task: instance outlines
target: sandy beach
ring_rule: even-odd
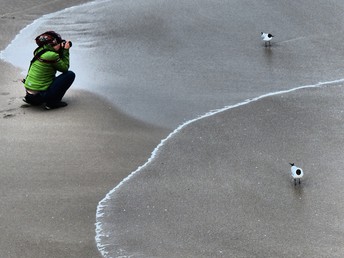
[[[343,84],[330,87],[298,90],[291,93],[268,97],[197,121],[184,128],[165,143],[154,160],[110,196],[113,206],[104,208],[104,228],[103,237],[104,251],[118,257],[211,257],[344,257],[343,200],[343,143],[344,95]],[[305,175],[300,185],[295,186],[291,176],[289,161],[297,164],[304,169]]]
[[[77,90],[72,88],[66,95],[67,108],[46,112],[39,108],[28,107],[20,100],[24,94],[18,69],[1,61],[0,117],[1,191],[1,258],[82,257],[101,258],[95,239],[95,221],[98,229],[97,244],[104,257],[343,257],[343,159],[343,52],[343,3],[339,1],[328,2],[307,0],[301,2],[271,1],[252,2],[242,1],[178,1],[149,0],[145,1],[110,1],[67,12],[51,19],[64,28],[69,15],[75,15],[77,22],[64,31],[81,37],[77,67],[85,85]],[[85,1],[54,1],[46,2],[15,0],[10,3],[2,3],[0,48],[4,49],[21,29],[38,17]],[[180,129],[160,145],[160,141],[182,123],[217,108],[242,102],[269,93],[298,88],[303,85],[317,86],[262,98],[195,121]],[[304,168],[305,174],[301,185],[294,186],[290,174],[290,161]],[[277,34],[271,47],[265,48],[259,36],[263,29]],[[156,146],[155,157],[146,163]],[[130,179],[123,181],[134,170]]]
[[[19,70],[1,61],[0,117],[1,121],[0,151],[1,157],[1,226],[0,257],[8,258],[29,257],[35,258],[58,257],[101,257],[96,247],[95,238],[95,217],[97,205],[104,195],[126,176],[128,172],[134,170],[148,158],[151,151],[165,135],[165,131],[139,122],[122,114],[101,98],[84,91],[69,91],[64,99],[70,104],[64,109],[47,112],[40,108],[26,107],[21,99],[24,94],[22,86],[17,80],[21,76]],[[0,46],[3,50],[21,29],[42,15],[86,1],[50,1],[43,4],[39,1],[15,1],[1,3],[1,32]]]

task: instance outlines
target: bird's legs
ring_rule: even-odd
[[[294,182],[295,187],[297,184],[297,179],[295,177]],[[301,179],[299,177],[299,186],[301,183]]]

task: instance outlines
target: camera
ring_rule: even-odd
[[[62,40],[61,44],[64,46],[66,44],[66,40]],[[69,41],[70,47],[72,47],[72,41]]]

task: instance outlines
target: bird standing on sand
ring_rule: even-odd
[[[301,178],[302,178],[304,174],[302,169],[294,165],[296,164],[292,163],[289,163],[291,166],[291,172],[292,176],[294,179],[294,185],[296,185],[296,180],[299,179],[299,184],[301,184]]]
[[[274,36],[272,34],[268,33],[261,32],[261,37],[265,44],[265,47],[269,46],[267,45],[268,43],[270,47],[271,45],[271,41]]]

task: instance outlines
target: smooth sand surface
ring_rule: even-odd
[[[305,89],[286,94],[268,97],[195,122],[186,127],[165,143],[154,160],[110,196],[113,206],[105,208],[103,240],[104,250],[115,256],[133,257],[344,257],[343,201],[344,163],[343,151],[344,107],[344,92],[342,84],[325,88]],[[289,162],[293,162],[304,169],[305,175],[300,185],[295,186],[290,174]]]
[[[103,216],[98,219],[103,228],[100,241],[109,257],[273,257],[343,257],[343,175],[343,92],[341,87],[331,83],[332,88],[300,90],[293,93],[271,97],[190,124],[168,141],[151,163],[109,195],[102,210]],[[343,14],[344,6],[342,1],[253,1],[148,1],[119,1],[131,15],[129,19],[117,9],[123,18],[114,34],[123,38],[123,47],[132,63],[137,64],[137,55],[144,49],[152,59],[138,59],[144,64],[148,60],[148,65],[124,66],[124,71],[134,72],[130,79],[150,85],[148,78],[157,72],[162,86],[169,82],[179,87],[168,87],[180,94],[178,88],[192,90],[181,96],[187,99],[180,110],[201,110],[191,105],[194,99],[205,105],[201,95],[219,100],[222,95],[226,106],[267,93],[343,78]],[[290,161],[304,168],[305,177],[301,186],[294,187],[290,174]],[[260,38],[260,31],[272,32],[275,36],[272,47],[266,48]],[[170,76],[165,77],[151,66],[157,58],[162,71],[171,71]],[[211,91],[206,94],[200,90],[203,86]],[[173,96],[169,100],[174,103],[177,98]],[[137,76],[136,71],[141,71],[143,76]],[[154,92],[157,101],[162,99]],[[166,102],[169,109],[175,109]]]
[[[118,256],[134,254],[141,257],[343,257],[343,245],[342,167],[343,95],[341,86],[327,89],[304,90],[285,95],[271,97],[200,121],[183,129],[178,135],[169,141],[151,164],[121,187],[112,200],[115,205],[109,206],[102,227],[109,231],[110,243],[105,236],[102,241],[108,251]],[[68,108],[45,113],[41,109],[21,107],[23,93],[20,83],[15,82],[19,72],[1,62],[2,83],[0,95],[2,172],[1,176],[2,206],[1,215],[1,257],[99,257],[94,241],[95,207],[101,198],[131,171],[143,164],[166,131],[145,125],[120,114],[104,101],[88,93],[72,91],[67,94]],[[331,37],[314,38],[308,35],[308,40],[302,40],[305,32],[312,35],[338,24],[335,31],[341,30],[338,20],[334,22],[322,14],[295,5],[285,16],[300,25],[297,32],[282,42],[276,42],[274,50],[263,50],[267,67],[275,71],[287,61],[286,72],[298,70],[307,77],[322,77],[323,67],[314,68],[314,64],[322,64],[315,47],[310,57],[301,54],[311,46],[320,46],[337,56],[329,62],[335,66],[326,78],[338,79],[342,47],[339,40],[333,42]],[[13,1],[9,4],[3,4],[1,48],[4,48],[23,26],[41,15],[77,3],[61,1],[42,3],[35,1]],[[295,187],[288,173],[290,169],[288,162],[294,162],[304,168],[306,174],[301,186]],[[288,73],[275,73],[279,82],[288,81]],[[243,84],[252,86],[257,77],[253,76]],[[321,18],[324,29],[312,25]],[[292,43],[289,52],[283,51],[286,43]],[[285,20],[276,18],[282,29]],[[270,83],[277,83],[271,77],[266,79]],[[320,56],[329,57],[325,50]],[[303,15],[306,9],[312,16]],[[289,26],[288,31],[294,30],[296,26]],[[254,75],[261,71],[252,69]]]
[[[97,205],[104,195],[126,176],[128,172],[133,171],[148,158],[152,150],[165,135],[165,131],[144,124],[128,117],[115,110],[101,98],[86,92],[70,90],[65,97],[70,106],[59,110],[45,111],[41,108],[27,107],[21,99],[24,94],[22,84],[16,80],[21,76],[20,71],[1,61],[0,62],[1,75],[0,100],[0,143],[1,171],[0,175],[1,203],[0,216],[1,220],[0,257],[8,258],[29,257],[35,258],[60,257],[101,257],[96,247],[95,238],[95,218]],[[15,0],[10,2],[1,2],[1,33],[0,46],[3,50],[19,30],[43,14],[51,12],[86,1],[50,1],[43,3],[39,1],[21,1]]]

